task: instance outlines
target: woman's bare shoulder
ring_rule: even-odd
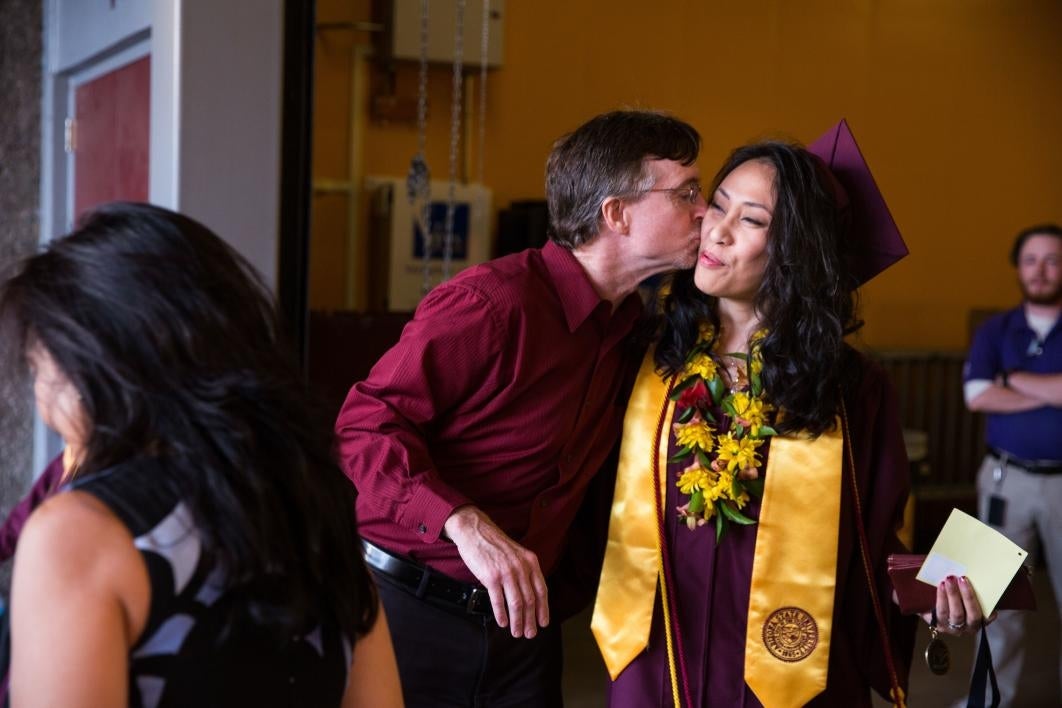
[[[67,491],[48,499],[29,517],[16,550],[15,583],[26,588],[39,588],[54,599],[69,592],[88,596],[117,598],[125,608],[130,631],[142,627],[146,615],[149,590],[145,566],[128,529],[98,498],[85,492]]]

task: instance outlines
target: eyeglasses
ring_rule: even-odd
[[[659,189],[652,189],[644,190],[643,193],[658,192],[668,193],[673,196],[676,200],[682,201],[692,205],[696,204],[702,193],[701,183],[693,182],[675,188]]]

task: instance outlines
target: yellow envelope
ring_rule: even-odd
[[[996,530],[973,517],[957,509],[953,509],[916,577],[925,583],[936,586],[949,575],[966,576],[970,581],[985,616],[991,614],[1003,593],[1026,558],[1029,554]]]

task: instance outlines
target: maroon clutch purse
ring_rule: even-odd
[[[918,580],[916,577],[926,557],[925,555],[903,554],[890,554],[887,561],[887,570],[896,593],[901,611],[906,614],[930,612],[936,601],[936,587]],[[1029,568],[1022,564],[997,604],[996,610],[1036,610],[1036,603],[1031,581]]]

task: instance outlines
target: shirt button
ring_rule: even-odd
[[[420,534],[424,534],[427,532],[427,528],[425,524],[421,523],[417,528],[417,532]]]

